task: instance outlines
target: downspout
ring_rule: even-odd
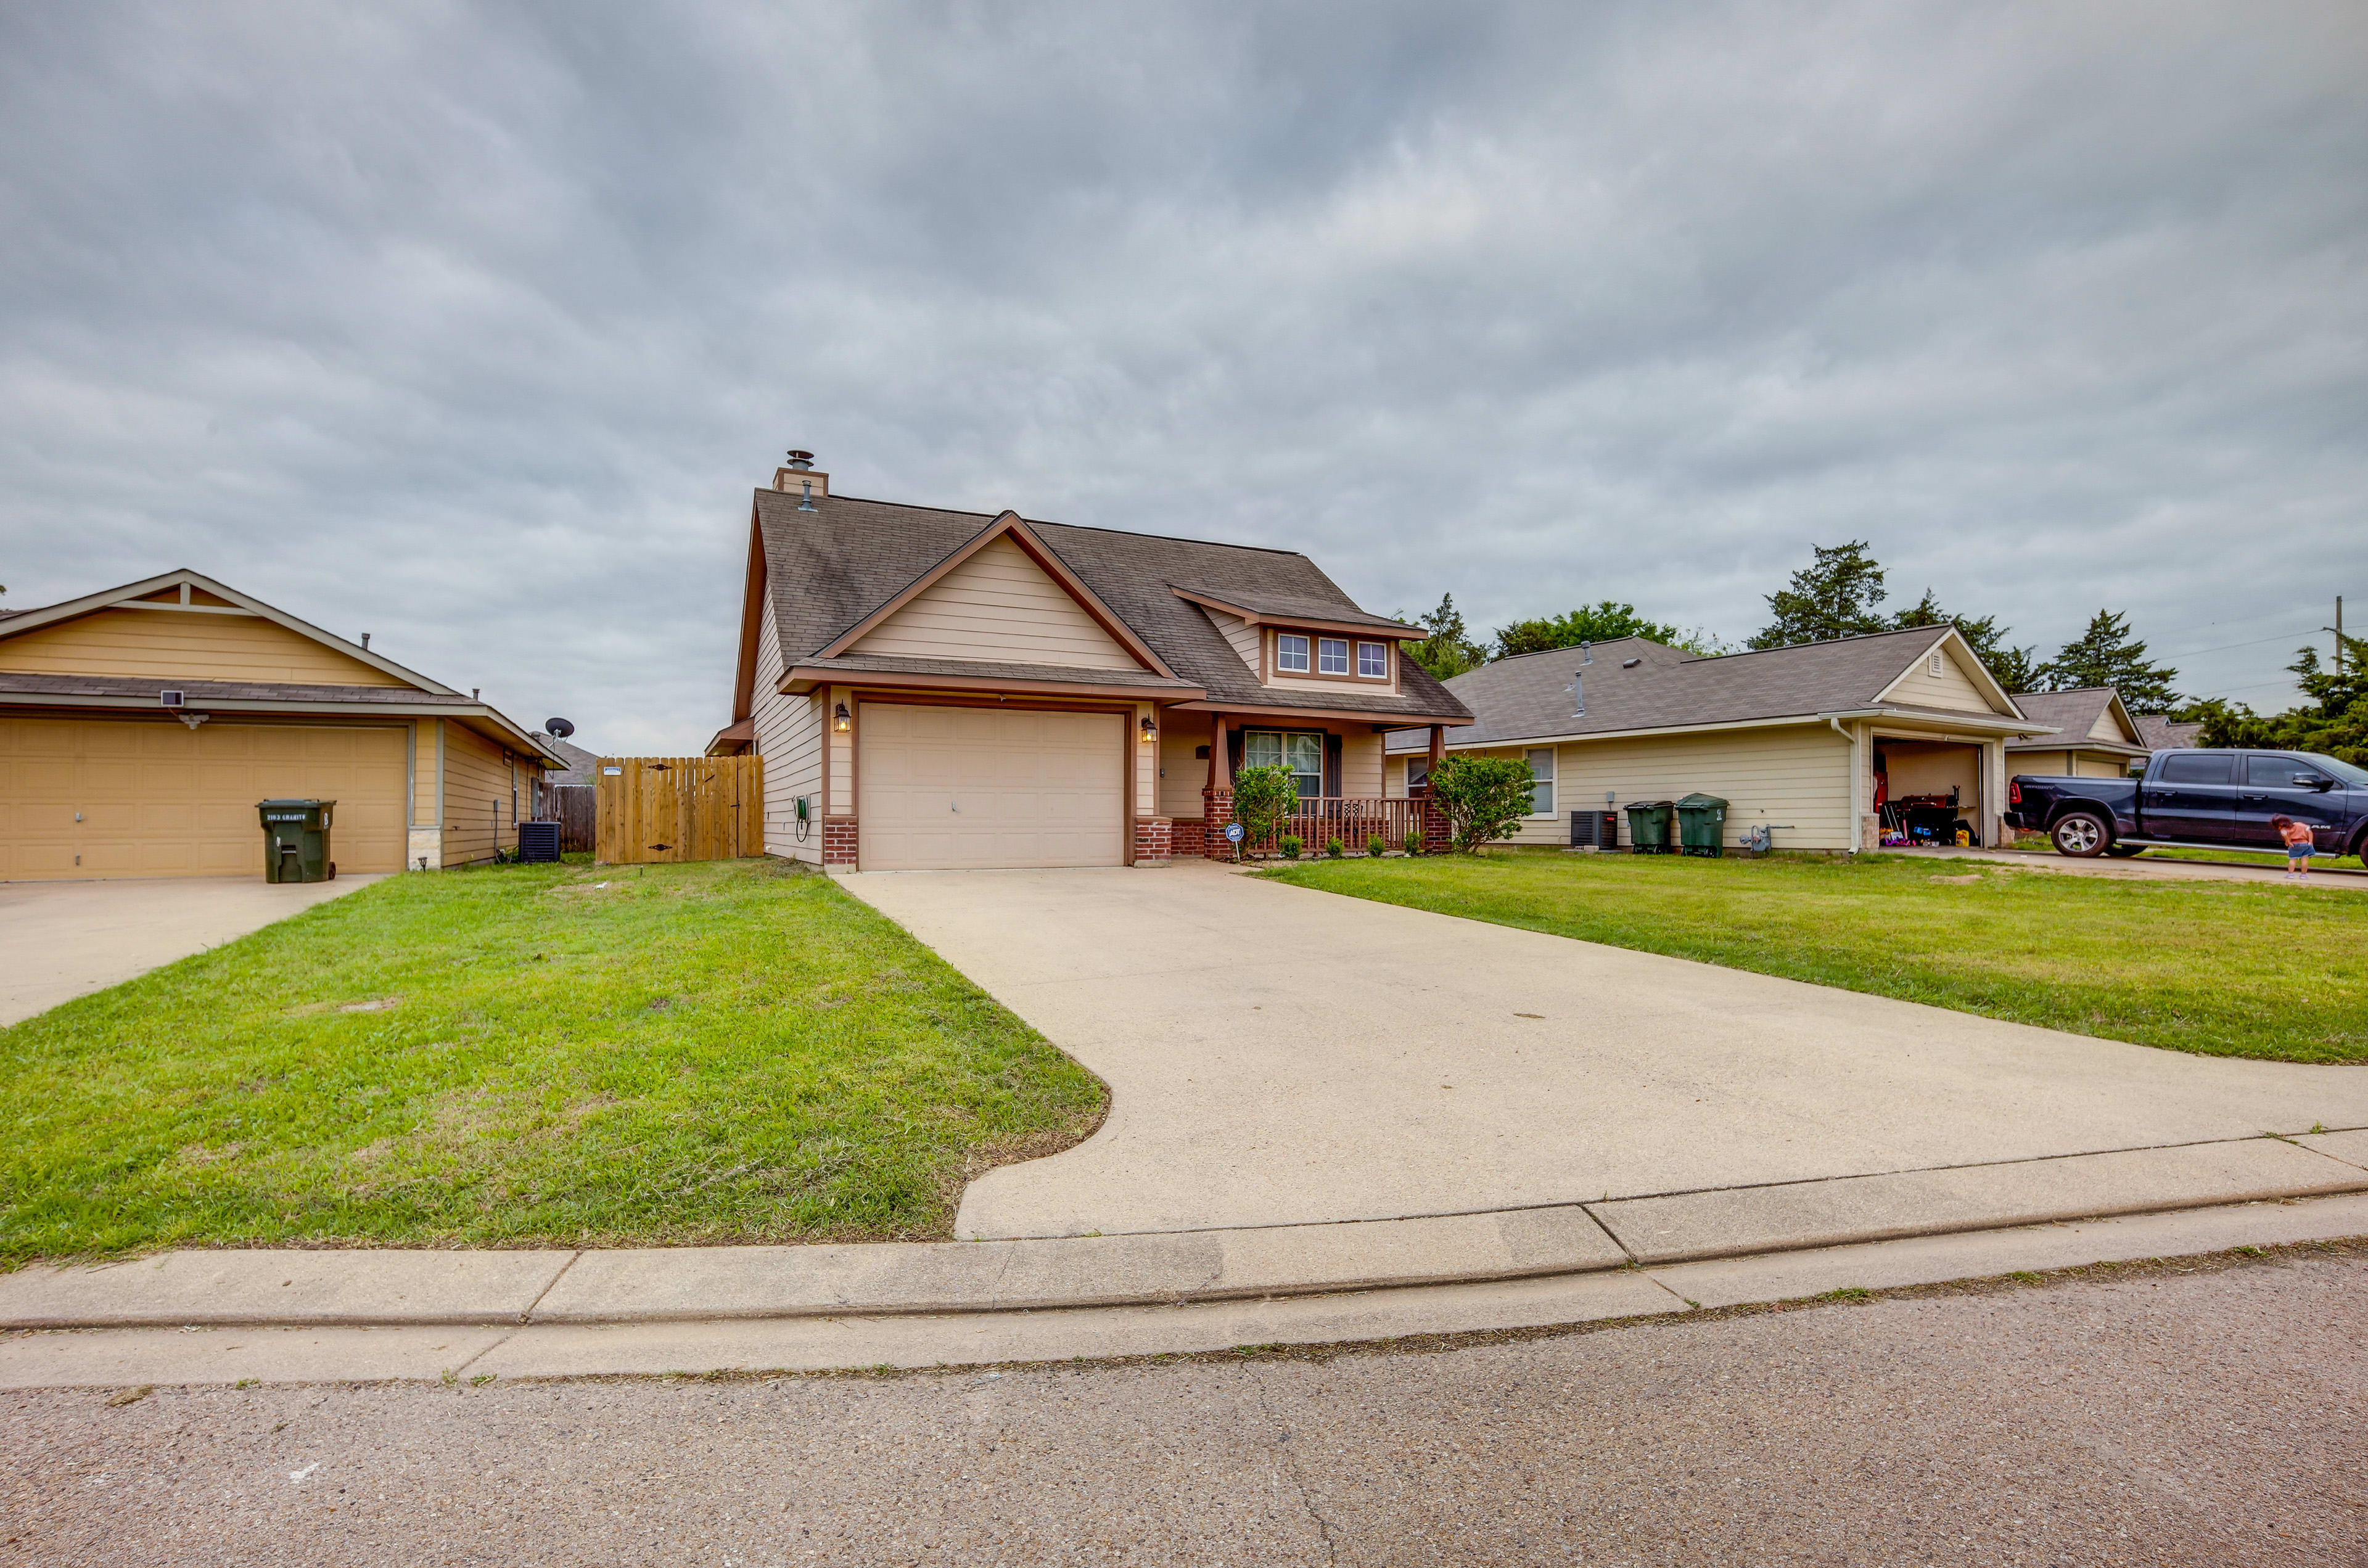
[[[1850,754],[1848,817],[1848,852],[1853,856],[1859,852],[1861,835],[1861,813],[1858,811],[1860,781],[1859,755],[1859,738],[1853,731],[1844,730],[1839,717],[1828,717],[1829,726],[1849,743]]]

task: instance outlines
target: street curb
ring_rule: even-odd
[[[1449,1215],[1229,1230],[948,1243],[541,1251],[363,1249],[178,1251],[111,1265],[28,1267],[0,1278],[0,1331],[231,1327],[346,1328],[584,1326],[1064,1312],[1249,1301],[1546,1279],[1939,1236],[2368,1191],[2368,1130],[2344,1130]]]

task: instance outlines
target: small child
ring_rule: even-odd
[[[2282,814],[2271,818],[2271,824],[2283,841],[2288,859],[2287,874],[2291,877],[2306,877],[2310,858],[2315,853],[2315,844],[2311,828]]]

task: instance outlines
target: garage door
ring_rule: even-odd
[[[404,728],[237,724],[216,719],[193,732],[177,722],[0,719],[0,880],[262,874],[262,839],[255,806],[262,798],[305,797],[336,800],[333,852],[341,872],[399,870],[405,846],[408,756]]]
[[[861,710],[858,760],[859,857],[862,869],[973,869],[1117,865],[1124,859],[1124,718],[1120,714],[866,704]]]

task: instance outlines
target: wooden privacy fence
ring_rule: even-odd
[[[762,757],[750,755],[721,757],[600,758],[597,778],[597,862],[607,864],[699,861],[762,854]]]
[[[548,794],[550,817],[561,824],[561,852],[595,852],[597,846],[597,790],[594,785],[552,787]]]

